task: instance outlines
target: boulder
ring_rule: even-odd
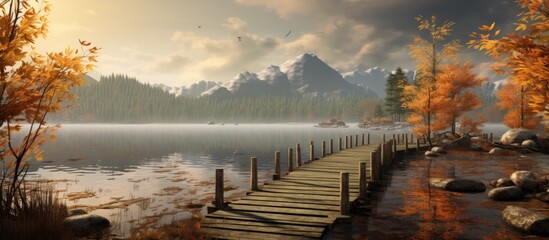
[[[442,144],[447,145],[451,144],[452,142],[452,141],[447,139],[443,139],[442,142]]]
[[[437,153],[430,151],[426,151],[424,155],[428,157],[437,157],[438,155]]]
[[[472,143],[469,148],[472,151],[482,151],[484,150],[482,146],[481,145],[476,143]]]
[[[522,142],[521,145],[522,147],[537,148],[538,146],[538,145],[535,141],[531,140],[526,140]]]
[[[443,154],[447,153],[445,149],[441,147],[434,147],[431,149],[431,153],[432,152],[439,154]]]
[[[467,149],[471,148],[471,139],[470,137],[466,135],[455,140],[448,144],[448,147],[462,149]]]
[[[518,187],[525,192],[536,192],[538,188],[538,184],[536,175],[530,171],[517,171],[512,174],[510,178],[513,183]]]
[[[527,140],[534,140],[538,137],[534,133],[529,130],[520,128],[516,129],[511,129],[504,133],[501,138],[500,141],[502,144],[509,145],[514,143],[518,143],[519,144]]]
[[[110,221],[107,219],[101,216],[93,214],[83,214],[81,215],[77,215],[66,218],[63,222],[66,227],[68,227],[75,236],[80,237],[84,237],[99,233],[103,230],[110,227]]]
[[[514,184],[510,179],[506,178],[499,178],[501,179],[494,180],[490,182],[490,185],[495,188],[506,187],[510,186],[514,186]]]
[[[69,210],[68,213],[67,217],[69,217],[79,215],[87,214],[87,212],[85,210],[81,209],[71,209],[73,210]]]
[[[505,151],[501,148],[494,148],[490,150],[489,153],[489,154],[494,155],[498,155],[503,153]]]
[[[503,187],[495,188],[489,191],[487,195],[491,200],[496,201],[510,201],[519,200],[523,198],[524,196],[524,192],[519,188],[515,186],[510,186],[506,187]]]
[[[528,209],[516,206],[506,206],[502,213],[502,217],[505,222],[510,225],[527,233],[536,235],[545,236],[549,236],[549,217],[537,212],[532,211]]]
[[[486,189],[485,185],[481,182],[476,180],[466,179],[457,179],[449,178],[445,179],[441,178],[431,178],[429,184],[433,187],[440,188],[447,191],[460,192],[484,192]]]

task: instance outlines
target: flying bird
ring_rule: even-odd
[[[203,26],[199,25],[198,24],[198,28],[201,28]]]
[[[284,38],[288,37],[291,33],[291,29],[284,37]]]
[[[238,41],[241,42],[242,41],[242,37],[241,36],[237,36]]]

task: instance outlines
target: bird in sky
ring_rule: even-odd
[[[237,36],[237,38],[239,42],[242,41],[242,37],[241,36]]]
[[[291,29],[284,37],[284,38],[288,37],[291,33]]]
[[[202,26],[200,25],[198,25],[198,28],[202,28]]]

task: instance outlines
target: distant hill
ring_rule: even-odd
[[[356,65],[353,70],[343,73],[342,72],[343,78],[349,82],[354,83],[366,89],[368,89],[374,92],[381,98],[385,98],[385,88],[386,80],[391,71],[380,67],[366,68],[362,65]],[[403,69],[406,75],[408,81],[411,85],[415,82],[415,78],[416,72],[407,69]]]

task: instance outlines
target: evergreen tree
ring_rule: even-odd
[[[400,67],[393,72],[391,72],[387,78],[386,85],[386,95],[385,100],[386,112],[389,113],[393,122],[401,120],[401,116],[405,113],[404,102],[404,88],[408,83],[407,79],[404,73]]]

